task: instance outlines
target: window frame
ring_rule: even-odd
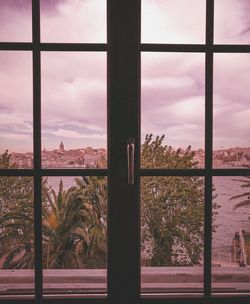
[[[0,42],[0,50],[31,51],[33,55],[33,145],[34,165],[33,169],[0,169],[0,176],[32,176],[34,181],[35,248],[35,298],[29,299],[14,296],[0,297],[0,303],[119,303],[128,303],[128,299],[132,303],[236,303],[250,303],[250,293],[237,295],[213,293],[211,288],[212,270],[211,260],[212,254],[212,176],[250,176],[250,169],[216,169],[212,167],[213,149],[213,57],[215,53],[250,53],[250,45],[213,44],[214,30],[214,0],[206,0],[206,39],[205,44],[149,44],[140,42],[141,0],[107,0],[107,43],[43,43],[40,39],[40,9],[39,0],[32,0],[32,42]],[[107,295],[83,295],[78,299],[73,295],[67,298],[59,295],[43,297],[42,290],[43,279],[42,270],[42,223],[41,180],[42,176],[83,176],[108,176],[108,182],[108,255],[108,276]],[[62,51],[75,52],[94,51],[107,52],[108,58],[107,64],[108,68],[107,80],[108,86],[107,114],[108,118],[108,169],[43,169],[41,165],[41,51]],[[204,273],[204,293],[198,295],[190,294],[178,294],[146,295],[140,294],[140,180],[141,176],[201,176],[205,178]],[[205,169],[140,169],[140,145],[141,141],[140,122],[140,53],[145,52],[196,52],[205,54]],[[135,183],[133,187],[125,185],[126,159],[126,140],[130,135],[136,139],[135,162]],[[121,224],[125,225],[121,232],[116,230]],[[124,246],[129,246],[135,250],[123,250]],[[117,265],[123,260],[122,272]],[[121,198],[118,189],[127,194]],[[121,125],[118,135],[116,129],[117,125]],[[127,233],[133,231],[132,235],[127,238]],[[118,218],[124,214],[124,219]],[[119,110],[116,108],[119,102]]]

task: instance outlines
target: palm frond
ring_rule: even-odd
[[[240,202],[233,207],[233,211],[234,210],[238,208],[243,207],[250,206],[250,199],[246,200]]]

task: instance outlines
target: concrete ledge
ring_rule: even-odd
[[[142,292],[146,293],[193,292],[202,292],[203,286],[203,267],[142,267]],[[85,293],[94,293],[98,294],[106,292],[106,275],[107,271],[104,269],[74,269],[70,270],[48,269],[43,270],[44,278],[44,293],[51,294],[74,293],[78,294]],[[243,292],[250,291],[250,268],[246,267],[214,267],[213,270],[212,284],[214,292],[224,292],[228,291],[235,292]],[[0,270],[0,295],[15,294],[30,294],[34,293],[34,270]]]

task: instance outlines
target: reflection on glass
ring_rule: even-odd
[[[106,0],[92,0],[56,1],[40,0],[41,6],[41,39],[45,42],[55,42],[78,43],[99,43],[106,42]]]
[[[213,203],[220,207],[214,213],[214,223],[212,261],[212,288],[213,292],[233,292],[250,291],[250,267],[250,253],[250,195],[249,191],[250,183],[250,177],[234,177],[226,176],[224,177],[214,177],[213,181],[215,188],[215,194]]]
[[[215,0],[215,13],[214,20],[215,24],[214,33],[214,40],[216,44],[250,44],[250,33],[249,29],[250,25],[250,21],[249,17],[250,11],[250,4],[249,0]]]
[[[0,3],[0,42],[27,42],[31,41],[32,24],[31,17],[31,0],[1,0]]]
[[[166,160],[159,163],[151,164],[142,163],[141,165],[145,167],[164,168],[190,168],[194,166],[204,167],[204,121],[205,99],[204,95],[205,89],[204,56],[203,54],[181,53],[142,53],[142,86],[141,90],[142,100],[142,111],[141,118],[142,122],[141,129],[142,140],[147,144],[146,134],[153,134],[152,141],[157,136],[165,136],[162,143],[168,145],[167,149],[170,153],[178,153],[181,158],[189,158],[188,164],[181,160],[174,162]],[[155,152],[152,148],[148,153],[153,157]],[[197,163],[192,165],[192,160]]]
[[[42,153],[42,163],[43,167],[52,168],[52,167],[63,168],[71,167],[78,168],[103,168],[107,167],[107,144],[106,139],[107,135],[106,122],[106,53],[100,53],[88,52],[80,53],[76,52],[72,53],[57,52],[49,53],[44,52],[42,56],[42,144],[43,148]]]
[[[142,0],[142,36],[141,41],[144,43],[189,43],[204,43],[205,37],[205,14],[206,0],[167,0],[169,1],[161,0],[157,1],[153,0]]]
[[[107,185],[106,178],[102,177],[44,177],[42,186],[43,196],[42,200],[43,206],[43,272],[44,276],[43,283],[44,293],[103,293],[106,289],[106,271],[107,263],[106,259],[107,243]]]
[[[33,181],[32,177],[5,177],[1,176],[0,179],[0,295],[23,294],[34,294],[34,212],[33,207],[34,203],[33,196]]]
[[[33,142],[32,138],[33,134],[33,117],[32,94],[32,53],[23,51],[21,52],[11,51],[1,51],[0,54],[0,154],[10,155],[9,164],[0,163],[0,167],[5,167],[7,166],[15,168],[31,168],[33,165],[33,148],[32,146]]]
[[[142,292],[191,292],[202,291],[203,285],[203,244],[204,222],[204,179],[200,177],[150,177],[141,177],[141,242]]]
[[[249,102],[250,92],[249,80],[250,72],[250,54],[214,54],[214,101],[213,120],[214,124],[213,155],[213,163],[214,167],[241,167],[250,166],[250,122],[249,118],[250,114]]]

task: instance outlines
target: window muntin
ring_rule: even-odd
[[[209,263],[211,260],[209,250],[209,245],[204,244],[208,252],[207,255],[205,251],[205,253],[208,258],[205,263],[204,268],[206,276],[205,277],[205,288],[204,290],[205,294],[209,296],[210,294],[209,281],[210,283]],[[208,180],[211,178],[213,173],[215,174],[219,172],[219,174],[223,174],[227,175],[230,171],[235,175],[240,175],[239,171],[237,170],[228,171],[230,170],[218,171],[212,171],[208,170],[206,171],[200,171],[201,175],[205,174],[206,173],[208,177]],[[208,48],[206,45],[205,48],[198,46],[197,45],[196,51],[203,52],[208,49],[210,51],[206,53],[208,59],[212,57],[210,52],[214,49],[212,48],[214,47]],[[208,202],[209,204],[207,193],[212,193],[212,187],[208,182],[206,186],[207,186],[205,190],[206,191],[205,200],[206,200],[205,205],[205,209]],[[37,296],[38,300],[40,297],[40,293],[39,293],[41,290],[39,286],[40,285],[39,278],[39,271],[37,275],[38,276],[36,294],[37,292]],[[35,173],[40,172],[40,175],[35,177],[35,181],[37,181],[42,173],[39,170],[37,171],[30,170],[29,173],[35,175]],[[209,151],[207,151],[207,155],[206,158],[208,161],[208,165],[210,160],[212,159],[212,153],[211,156]],[[36,69],[38,69],[39,61],[37,56],[35,56],[36,60],[35,61],[35,65]],[[213,77],[212,76],[211,71],[213,69],[208,69],[208,79]],[[209,235],[205,233],[205,238],[208,242],[210,240],[210,236]],[[210,110],[206,112],[206,117],[210,117],[211,111],[211,107]],[[38,84],[39,80],[38,74],[35,73],[35,77],[34,77],[37,82]],[[206,226],[211,224],[211,223],[208,219],[205,226],[205,230],[206,230]],[[39,96],[39,88],[37,88],[35,96]],[[39,131],[39,127],[37,123],[35,121],[36,127],[35,129]],[[245,170],[241,171],[241,175],[243,171],[244,175],[248,172],[246,168]],[[226,48],[228,47],[224,48],[229,52],[232,51],[232,48]],[[67,174],[70,172],[66,171],[63,171],[62,173]],[[68,47],[70,47],[74,48],[76,46],[68,45]],[[205,140],[209,143],[210,140],[206,138]],[[207,23],[209,24],[207,26],[211,28],[211,24]],[[39,161],[38,159],[38,165],[36,168],[40,167],[39,166]],[[242,50],[241,48],[235,49],[236,50]],[[209,164],[206,168],[210,169]],[[53,170],[49,173],[54,174]],[[46,47],[50,47],[52,46],[44,45]],[[39,204],[39,200],[35,203]],[[18,48],[18,45],[15,45],[16,48]],[[176,47],[180,47],[177,45],[173,46]],[[166,46],[163,46],[163,49],[166,48]],[[62,47],[63,50],[63,46],[58,46],[60,47],[58,48]],[[39,269],[39,263],[37,266]],[[188,46],[183,46],[184,48]],[[39,104],[39,99],[38,101],[38,106]],[[209,126],[212,128],[212,125]],[[205,217],[207,216],[205,213]],[[208,88],[210,85],[209,83]],[[206,97],[208,94],[207,92]],[[6,45],[3,46],[6,47]],[[205,125],[208,126],[208,124]],[[1,174],[3,174],[2,171]],[[210,3],[212,2],[207,2]],[[53,45],[52,48],[53,50]],[[207,134],[209,133],[208,131]],[[180,172],[182,171],[177,171]]]
[[[238,91],[238,98],[235,99],[234,104],[236,107],[240,107],[242,102],[238,88],[242,85],[246,87],[241,96],[248,95],[248,87],[244,85],[246,81],[241,78],[248,79],[245,75],[247,74],[248,65],[246,63],[244,67],[244,73],[238,73],[242,70],[240,57],[248,56],[248,54],[238,54],[243,52],[244,46],[234,45],[236,43],[247,44],[248,30],[243,33],[236,32],[238,29],[228,32],[228,37],[223,30],[231,27],[235,22],[242,23],[247,14],[247,9],[240,16],[232,10],[232,14],[225,15],[225,12],[229,12],[230,9],[225,7],[235,5],[236,1],[215,1],[215,10],[219,3],[223,8],[220,13],[224,15],[224,19],[228,19],[221,28],[218,28],[218,11],[216,12],[215,21],[215,29],[213,29],[213,1],[207,1],[206,26],[206,44],[204,46],[189,46],[192,42],[192,38],[184,45],[178,45],[179,41],[175,41],[173,45],[169,45],[171,40],[158,39],[158,35],[164,27],[154,35],[155,40],[145,40],[144,32],[145,26],[142,25],[142,51],[150,52],[150,56],[154,56],[156,52],[160,52],[163,57],[164,53],[181,51],[182,52],[194,50],[199,53],[205,53],[205,124],[205,144],[206,150],[203,154],[205,169],[200,174],[205,177],[204,232],[204,294],[210,297],[211,291],[220,293],[226,291],[231,292],[236,289],[238,293],[249,291],[249,284],[244,284],[240,287],[236,280],[239,279],[244,283],[244,277],[239,269],[238,273],[238,277],[227,281],[223,281],[223,273],[227,275],[233,274],[234,270],[226,267],[219,269],[214,267],[212,273],[210,272],[211,266],[214,266],[214,253],[211,247],[213,229],[215,230],[213,235],[216,240],[216,230],[214,224],[218,217],[223,217],[223,212],[220,213],[223,208],[219,208],[219,201],[216,200],[216,184],[214,187],[211,179],[221,178],[225,183],[230,173],[236,178],[240,175],[249,173],[249,163],[245,163],[245,167],[239,166],[220,166],[221,171],[212,170],[212,167],[217,168],[214,161],[215,143],[218,145],[220,132],[226,134],[226,138],[231,145],[234,145],[230,138],[230,126],[227,127],[229,117],[235,117],[228,106],[228,115],[223,114],[223,118],[218,122],[218,106],[216,99],[219,90],[227,95],[234,95],[234,92]],[[177,175],[188,171],[179,169],[171,170],[173,169],[158,170],[151,166],[151,169],[142,170],[142,175],[151,176],[156,175],[169,177],[173,172]],[[244,138],[244,132],[247,132],[248,124],[248,120],[243,119],[242,121],[237,120],[237,122],[233,121],[233,126],[239,124],[239,128],[235,127],[232,134],[238,134],[237,142]],[[159,282],[149,291],[158,295],[159,293],[164,297],[163,285],[167,286],[168,278],[166,277],[160,282],[159,275],[155,275]],[[227,43],[232,45],[215,47],[213,40],[215,30],[215,43]],[[238,1],[237,5],[243,7],[248,7],[247,1]],[[144,272],[145,277],[142,280],[145,288],[148,277],[149,273]],[[225,59],[228,63],[218,64],[220,56]],[[241,113],[244,117],[248,110],[248,106],[245,102],[245,110]],[[157,158],[154,153],[152,148],[151,153],[152,158],[156,163]],[[153,64],[149,69],[150,73],[155,73]],[[221,91],[220,84],[228,82]],[[142,112],[144,107],[143,102],[144,96],[142,90]],[[143,17],[145,8],[142,8],[142,23],[144,22]],[[181,287],[174,290],[178,293],[182,291]],[[227,285],[224,287],[219,283],[221,280]],[[146,289],[142,289],[143,296],[145,296]],[[161,2],[152,2],[156,6]],[[224,78],[217,75],[224,73]],[[201,171],[193,170],[190,174]],[[246,53],[249,53],[249,48],[246,47]],[[238,172],[237,168],[245,168]],[[192,292],[191,288],[184,292]],[[223,48],[223,53],[217,54]],[[152,13],[148,9],[148,16]],[[145,44],[150,42],[159,44]],[[239,81],[237,81],[236,76],[239,75]],[[236,79],[234,87],[233,77]],[[244,33],[245,40],[241,39]],[[218,196],[225,194],[222,191]],[[217,188],[221,191],[220,184]],[[144,54],[142,52],[142,64]],[[163,68],[159,66],[159,72]],[[143,72],[142,74],[142,86],[143,84]],[[157,20],[160,25],[161,19]],[[233,108],[233,103],[231,103],[231,108]],[[144,118],[142,113],[142,123]],[[230,36],[233,32],[234,37]],[[165,38],[167,35],[161,35]],[[214,196],[214,202],[211,201]],[[230,72],[230,64],[232,68]],[[244,25],[248,24],[245,21]],[[168,66],[166,69],[169,72]],[[148,113],[149,118],[151,113]],[[211,288],[211,281],[212,283],[212,291]],[[175,28],[172,32],[174,34]],[[248,134],[245,138],[247,140]],[[232,78],[229,82],[230,77]]]

